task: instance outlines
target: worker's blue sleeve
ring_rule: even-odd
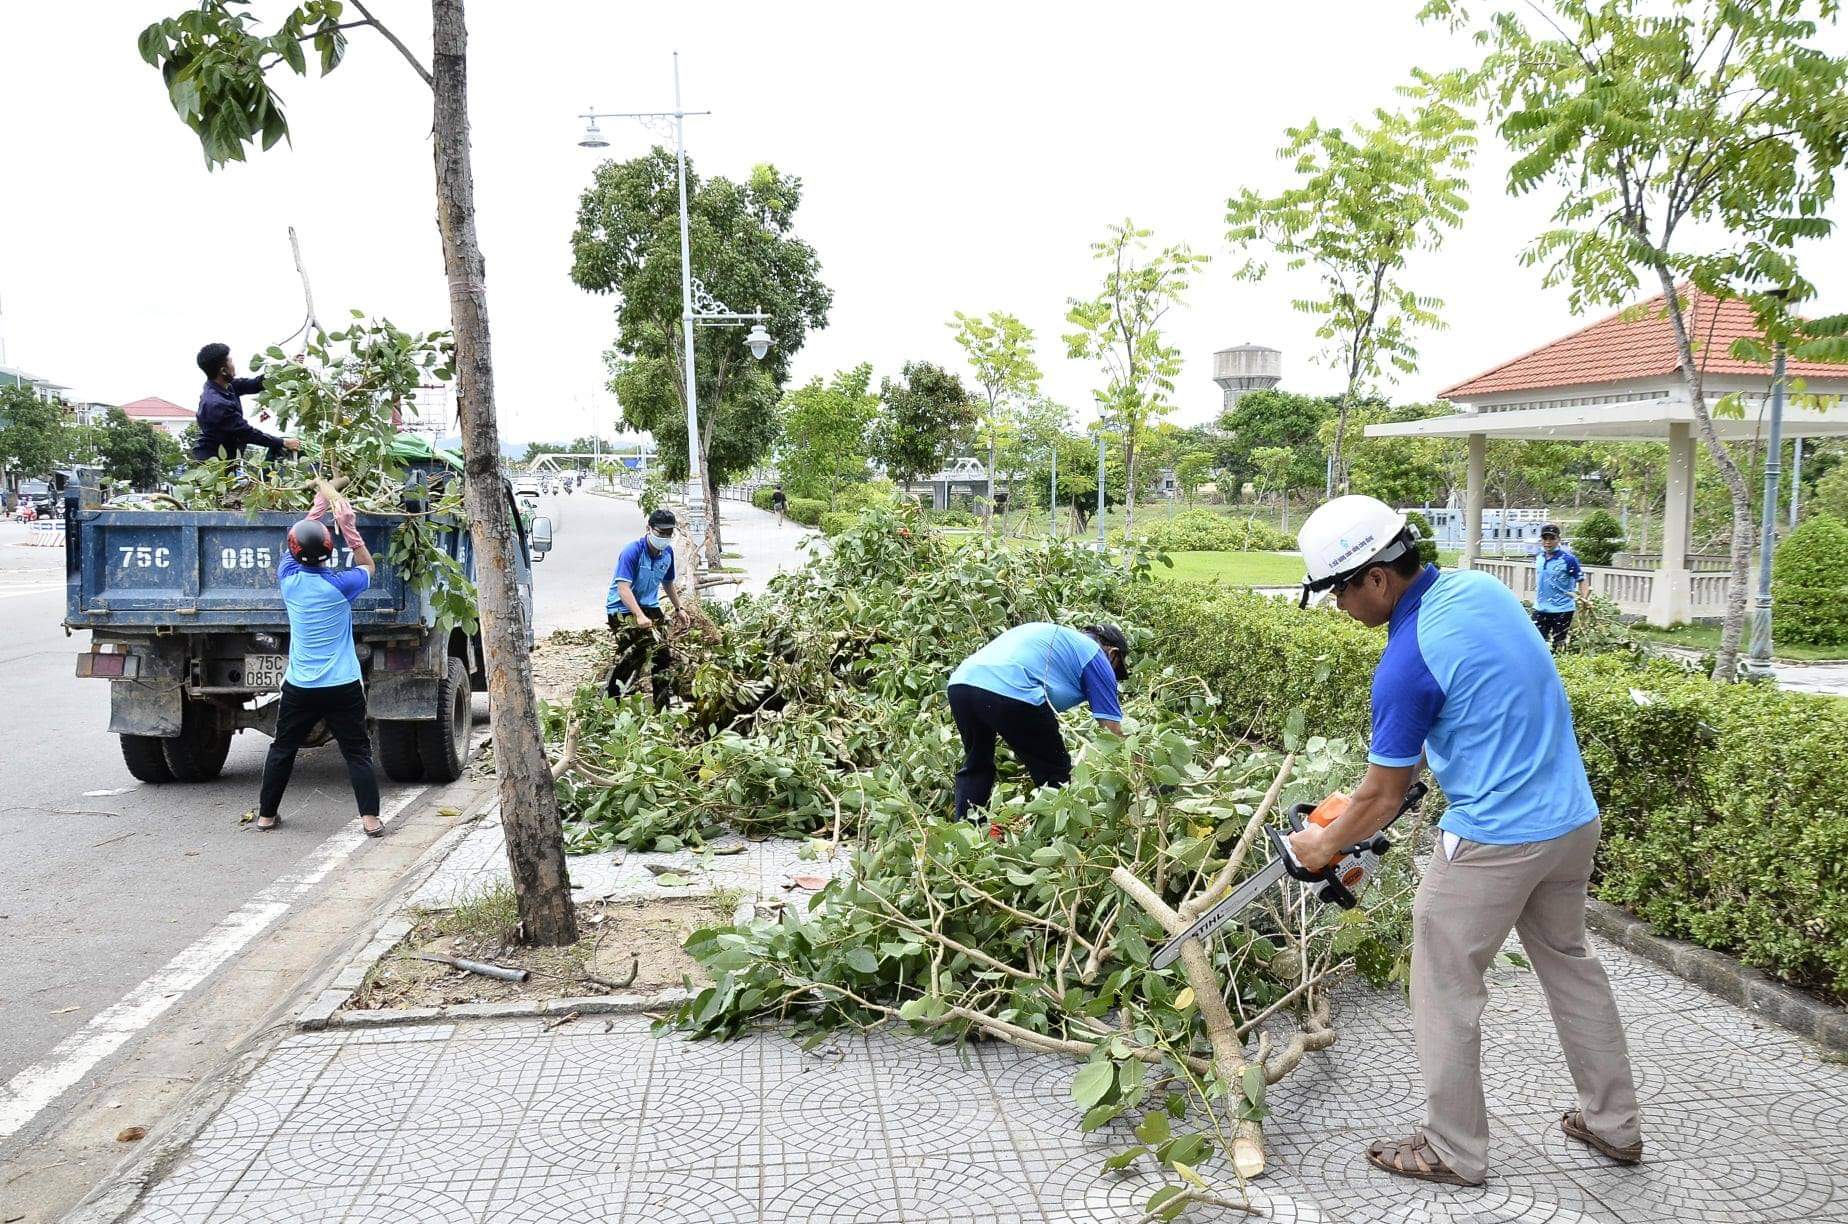
[[[1567,552],[1566,559],[1566,571],[1574,584],[1583,580],[1583,566],[1575,555]]]
[[[1104,652],[1100,647],[1081,671],[1081,684],[1094,717],[1106,721],[1122,721],[1117,680]]]
[[[614,583],[628,582],[632,587],[637,579],[637,569],[640,545],[633,541],[620,552],[614,575]]]
[[[1445,703],[1445,695],[1418,646],[1415,632],[1394,633],[1374,677],[1372,689],[1372,737],[1368,758],[1370,763],[1386,767],[1402,767],[1416,765],[1424,752],[1426,738],[1437,721]]]
[[[333,585],[351,604],[370,587],[370,576],[365,569],[357,567],[347,569],[330,571],[328,577]]]
[[[253,378],[233,378],[231,382],[231,394],[238,396],[260,393],[264,388],[264,380],[261,376]]]

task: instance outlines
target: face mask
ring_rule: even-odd
[[[666,546],[672,544],[673,536],[671,532],[666,534],[657,531],[649,533],[652,541],[659,546]]]

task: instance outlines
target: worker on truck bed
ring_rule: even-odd
[[[955,817],[969,820],[971,808],[986,808],[995,782],[995,745],[997,736],[1011,748],[1037,786],[1061,786],[1070,779],[1072,763],[1061,734],[1057,713],[1086,700],[1095,719],[1109,732],[1121,734],[1120,682],[1128,676],[1127,641],[1119,627],[1095,624],[1082,630],[1036,621],[1009,629],[967,658],[949,676],[947,699],[964,748],[964,761],[955,779]]]
[[[1554,523],[1543,524],[1540,534],[1541,548],[1536,554],[1536,587],[1533,619],[1536,627],[1555,653],[1566,645],[1577,605],[1589,598],[1589,582],[1576,555],[1561,545],[1560,528]]]
[[[297,752],[317,723],[324,722],[341,749],[366,836],[381,837],[380,795],[373,768],[366,698],[353,639],[352,603],[369,588],[377,566],[356,526],[355,512],[348,501],[337,497],[331,507],[335,523],[352,555],[352,568],[328,569],[333,549],[330,533],[320,519],[325,503],[318,494],[309,516],[290,528],[278,575],[291,629],[288,666],[280,698],[275,734],[266,759],[256,829],[266,832],[280,826],[280,803],[290,778]]]
[[[278,437],[258,429],[246,420],[240,402],[240,396],[261,392],[264,386],[263,378],[236,378],[228,346],[222,343],[212,343],[202,347],[197,356],[197,364],[208,380],[202,391],[196,416],[199,437],[192,448],[192,458],[196,461],[216,457],[221,453],[235,459],[245,447],[255,445],[265,447],[271,459],[279,458],[284,451],[300,451],[300,439]]]
[[[1458,1185],[1481,1185],[1488,1168],[1489,1131],[1480,1074],[1481,1017],[1487,997],[1483,975],[1515,929],[1545,993],[1579,1100],[1559,1121],[1564,1134],[1625,1165],[1639,1162],[1643,1152],[1637,1099],[1624,1033],[1607,976],[1585,939],[1586,889],[1601,825],[1574,733],[1571,708],[1547,648],[1529,627],[1520,601],[1493,576],[1475,571],[1442,573],[1421,563],[1404,515],[1369,497],[1346,495],[1315,510],[1298,535],[1307,570],[1303,595],[1331,589],[1337,607],[1368,627],[1388,626],[1386,646],[1373,678],[1370,764],[1346,811],[1325,827],[1311,826],[1290,835],[1292,851],[1305,869],[1319,869],[1387,825],[1423,762],[1428,762],[1449,802],[1414,904],[1411,998],[1415,1043],[1427,1099],[1425,1124],[1409,1138],[1372,1143],[1367,1160],[1391,1174]]]
[[[617,636],[618,654],[605,688],[610,697],[622,694],[647,670],[650,675],[655,709],[665,709],[672,691],[672,660],[665,633],[666,617],[658,602],[664,591],[672,604],[676,621],[686,618],[676,583],[675,557],[672,543],[677,521],[672,511],[661,507],[649,514],[647,532],[621,551],[606,599],[606,614],[610,630]]]

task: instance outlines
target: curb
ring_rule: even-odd
[[[1766,1021],[1817,1043],[1827,1052],[1848,1055],[1848,1009],[1839,1008],[1782,983],[1722,953],[1684,941],[1658,936],[1646,921],[1605,902],[1590,899],[1587,908],[1587,925],[1593,930],[1630,951]]]

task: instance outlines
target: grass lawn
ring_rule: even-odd
[[[1303,561],[1297,554],[1276,552],[1181,552],[1170,554],[1174,564],[1172,569],[1157,563],[1152,571],[1159,578],[1193,581],[1218,581],[1237,587],[1293,587],[1300,584],[1304,575]]]
[[[1629,626],[1630,632],[1639,640],[1710,652],[1718,649],[1721,633],[1719,625],[1696,624],[1664,629],[1638,623]],[[1799,661],[1848,660],[1848,646],[1825,647],[1774,643],[1773,654],[1775,658]],[[1749,649],[1751,627],[1748,622],[1741,644],[1742,652]],[[1775,615],[1772,628],[1775,636]]]

